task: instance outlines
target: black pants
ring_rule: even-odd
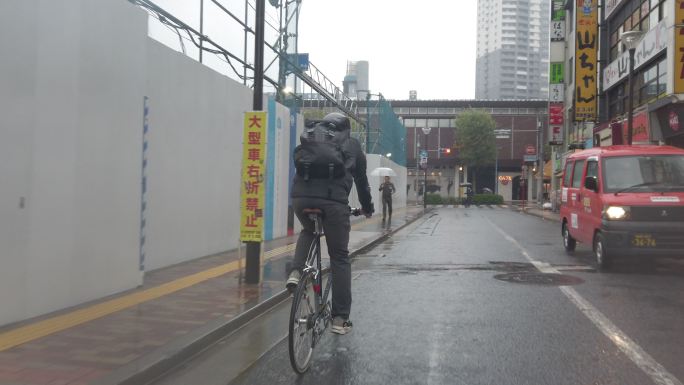
[[[383,219],[385,219],[386,215],[387,210],[389,214],[389,218],[393,217],[392,216],[392,196],[386,197],[383,196],[382,200],[383,204]]]
[[[332,287],[332,316],[338,316],[348,319],[349,317],[352,299],[351,288],[351,268],[348,248],[350,228],[349,205],[323,199],[309,198],[293,198],[293,205],[294,211],[303,227],[297,242],[293,268],[301,270],[304,266],[309,248],[314,238],[314,224],[307,215],[301,212],[306,208],[317,208],[323,210],[323,226],[326,242],[331,263]]]

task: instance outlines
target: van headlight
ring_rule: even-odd
[[[604,218],[611,220],[623,220],[628,218],[630,212],[629,207],[621,206],[607,206],[604,211]]]

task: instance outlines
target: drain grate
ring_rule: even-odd
[[[551,273],[531,272],[516,272],[512,273],[495,275],[494,278],[502,281],[515,283],[539,285],[554,286],[567,286],[580,284],[584,282],[584,280],[580,278],[568,275]]]

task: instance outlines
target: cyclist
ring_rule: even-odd
[[[349,118],[339,113],[332,113],[325,116],[321,123],[342,137],[347,136],[342,147],[344,162],[344,170],[341,177],[334,178],[326,176],[309,175],[307,166],[306,175],[298,166],[291,193],[294,211],[303,227],[296,245],[293,269],[290,273],[286,285],[289,291],[294,291],[299,282],[310,245],[314,238],[314,224],[302,210],[316,208],[323,212],[323,228],[331,264],[332,286],[332,305],[331,314],[333,318],[332,333],[345,334],[351,330],[352,324],[349,318],[352,299],[351,290],[351,267],[348,249],[350,226],[350,217],[348,197],[354,182],[362,208],[362,214],[369,218],[374,211],[370,190],[366,174],[366,159],[358,140],[349,136],[351,129]],[[297,165],[297,150],[295,150],[295,165]]]

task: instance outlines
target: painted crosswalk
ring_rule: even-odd
[[[461,209],[471,208],[480,209],[507,209],[511,207],[508,205],[503,204],[501,205],[472,205],[468,207],[467,207],[463,205],[433,205],[428,207],[434,208],[438,208]]]

